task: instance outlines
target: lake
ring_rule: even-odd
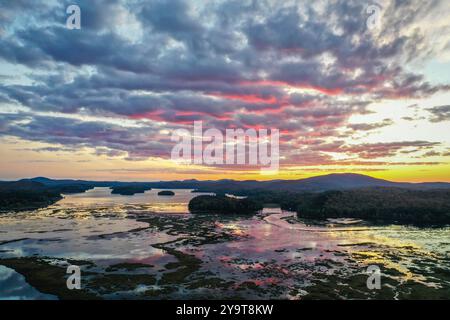
[[[406,299],[450,298],[450,227],[432,228],[392,225],[372,225],[363,221],[341,219],[318,222],[298,219],[294,213],[268,207],[254,216],[193,215],[188,213],[187,206],[189,200],[198,195],[190,190],[174,190],[175,196],[158,196],[155,189],[131,196],[113,195],[109,188],[95,188],[84,193],[68,195],[53,205],[38,210],[0,215],[0,299],[68,299],[72,298],[137,299]],[[81,290],[68,290],[66,285],[68,265],[78,265],[81,270]],[[368,289],[368,266],[377,266],[380,271],[380,289]]]

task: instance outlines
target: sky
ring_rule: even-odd
[[[191,0],[144,1],[138,0],[52,1],[0,0],[0,179],[9,180],[38,176],[100,180],[144,181],[194,179],[298,179],[330,173],[353,172],[396,181],[450,181],[450,7],[447,0],[324,1],[232,0],[209,1]],[[246,165],[179,164],[171,160],[172,134],[177,129],[192,130],[194,121],[202,121],[205,128],[280,129],[280,167],[277,173],[262,176],[259,167]],[[81,11],[81,29],[68,29],[66,7],[77,4]]]

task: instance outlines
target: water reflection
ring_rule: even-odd
[[[191,215],[186,212],[189,199],[197,195],[189,190],[176,190],[173,197],[158,196],[156,189],[132,196],[111,195],[109,188],[96,188],[85,193],[67,196],[55,204],[43,209],[0,216],[0,259],[19,257],[44,257],[93,262],[99,272],[143,273],[156,278],[157,285],[141,286],[132,290],[109,293],[105,297],[145,297],[146,292],[153,290],[152,297],[171,298],[220,297],[236,297],[237,291],[240,298],[302,298],[324,281],[333,289],[326,297],[349,297],[356,292],[362,296],[372,294],[361,290],[366,278],[354,278],[362,275],[367,266],[373,264],[380,265],[393,293],[386,298],[401,297],[401,284],[407,284],[411,281],[426,287],[450,289],[449,271],[450,227],[427,229],[405,226],[371,226],[363,221],[335,220],[316,225],[299,220],[294,213],[268,207],[256,216]],[[28,288],[19,274],[3,267],[0,274],[0,288],[5,288],[2,298],[48,298],[32,288]],[[139,265],[137,270],[117,269],[107,267],[123,263]],[[182,275],[168,279],[180,279],[176,284],[166,280],[166,275],[178,272]],[[184,254],[192,255],[201,262],[197,264],[189,257],[187,266]]]
[[[58,298],[55,296],[41,293],[27,283],[22,275],[11,269],[0,265],[0,283],[1,287],[0,294],[0,300],[30,300],[34,299],[45,300],[55,300]]]
[[[188,212],[187,205],[192,198],[200,194],[211,194],[209,193],[192,193],[193,190],[189,189],[177,189],[171,190],[176,194],[172,196],[158,196],[158,192],[167,189],[154,189],[148,190],[143,193],[139,193],[132,195],[127,195],[111,194],[111,188],[96,187],[83,193],[65,196],[61,201],[57,202],[56,206],[73,208],[86,207],[100,207],[105,206],[109,207],[114,206],[129,205],[131,209],[135,205],[145,205],[145,210],[160,213],[184,213]]]

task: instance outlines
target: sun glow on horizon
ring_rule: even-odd
[[[434,1],[432,6],[414,2],[383,1],[379,25],[375,28],[369,27],[364,3],[343,1],[287,2],[268,1],[249,9],[245,3],[227,6],[220,0],[207,5],[200,1],[137,2],[131,7],[127,0],[99,1],[88,10],[82,9],[81,30],[69,30],[60,18],[66,13],[62,5],[53,2],[45,6],[13,2],[2,4],[6,19],[0,19],[0,33],[4,50],[0,51],[0,180],[39,176],[95,180],[147,181],[192,179],[207,180],[227,179],[244,180],[298,179],[332,173],[357,173],[398,182],[450,181],[450,34],[450,8],[445,1]],[[196,121],[205,122],[204,128],[213,128],[223,132],[228,129],[277,129],[280,133],[280,171],[262,176],[259,168],[252,166],[184,165],[171,162],[171,133],[178,129],[191,130]],[[397,23],[400,16],[408,16],[399,28]]]

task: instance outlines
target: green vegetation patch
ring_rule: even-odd
[[[168,190],[165,190],[158,192],[158,195],[161,196],[173,196],[176,194],[172,191]]]
[[[93,293],[85,289],[75,290],[68,290],[66,283],[69,274],[66,273],[66,268],[49,263],[46,259],[42,258],[28,257],[30,258],[20,258],[0,259],[0,264],[15,270],[17,272],[24,276],[27,282],[38,290],[43,293],[56,295],[58,298],[66,300],[81,299],[100,299],[100,297]],[[77,262],[77,265],[83,265],[83,262]]]
[[[138,184],[132,184],[130,185],[129,184],[125,185],[113,186],[112,189],[111,193],[113,194],[126,195],[133,195],[137,193],[145,193],[145,191],[150,190],[152,189],[148,185]]]
[[[195,256],[186,254],[180,251],[167,247],[163,245],[155,245],[153,246],[165,250],[169,254],[177,258],[178,262],[166,264],[165,268],[170,270],[175,269],[175,271],[171,272],[164,273],[161,278],[159,283],[160,285],[171,284],[178,284],[187,282],[187,278],[192,274],[200,269],[201,260],[196,258]]]
[[[194,198],[189,202],[189,211],[193,213],[209,213],[232,214],[251,214],[263,209],[263,204],[253,200],[245,198],[246,199],[239,199],[223,196],[200,195]]]
[[[119,263],[117,264],[111,265],[104,270],[107,272],[112,272],[120,270],[132,271],[145,268],[151,268],[155,266],[151,265],[138,263]]]

